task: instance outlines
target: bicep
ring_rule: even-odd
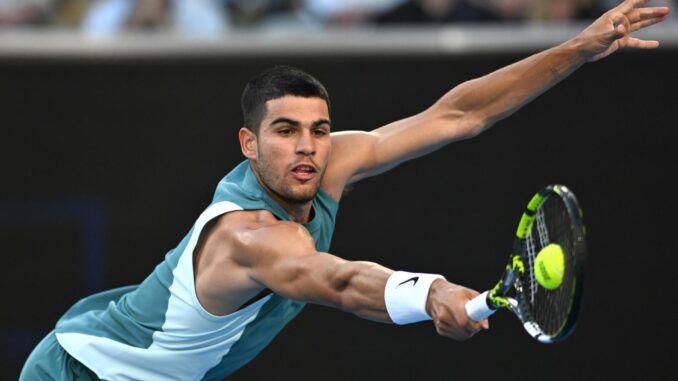
[[[252,230],[243,234],[248,237],[240,237],[237,249],[238,253],[236,258],[247,270],[250,277],[256,282],[278,294],[291,299],[307,302],[332,306],[338,306],[340,302],[340,286],[337,282],[341,267],[347,261],[327,253],[320,253],[316,251],[311,236],[299,224],[280,222],[273,225]]]
[[[333,150],[329,174],[339,174],[336,178],[337,182],[343,181],[343,185],[353,183],[365,178],[385,172],[404,162],[424,155],[434,151],[454,141],[471,136],[470,132],[472,122],[469,117],[462,112],[449,108],[444,107],[441,103],[437,103],[425,111],[407,118],[399,120],[369,132],[351,131],[341,132],[333,134]]]

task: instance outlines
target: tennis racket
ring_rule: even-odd
[[[552,343],[560,341],[567,337],[574,329],[579,312],[582,295],[584,262],[586,257],[585,232],[581,210],[574,194],[563,185],[549,185],[535,195],[530,201],[520,220],[509,261],[501,278],[494,288],[479,295],[466,304],[467,315],[473,320],[479,321],[489,316],[501,308],[506,308],[518,317],[529,334],[542,343]],[[551,283],[548,290],[539,283],[536,271],[540,271],[539,266],[535,269],[535,257],[547,246],[562,252],[562,281],[555,289]]]

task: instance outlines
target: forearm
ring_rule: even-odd
[[[461,84],[446,94],[439,102],[444,109],[458,110],[475,122],[469,124],[470,131],[465,132],[470,135],[476,134],[500,120],[510,115],[572,73],[586,61],[585,56],[580,51],[577,39],[572,39],[560,45],[534,55],[484,76]]]
[[[365,262],[346,262],[341,271],[337,272],[342,296],[341,308],[368,319],[399,324],[407,324],[432,319],[437,332],[442,335],[458,340],[468,339],[479,330],[489,328],[489,321],[474,322],[467,317],[465,304],[479,293],[447,281],[439,274],[412,273],[400,271],[394,272],[373,263]]]
[[[438,274],[414,273],[403,271],[396,272],[374,263],[368,262],[352,262],[344,261],[333,274],[332,287],[336,295],[334,307],[350,312],[367,319],[384,322],[392,322],[398,324],[405,324],[431,319],[433,311],[437,312],[437,316],[446,319],[439,313],[441,309],[439,305],[441,301],[449,304],[450,300],[446,300],[440,295],[449,295],[448,291],[450,286],[462,288],[446,281],[444,277]],[[433,289],[431,285],[440,280],[437,289],[437,298],[431,299],[430,293]]]
[[[336,296],[335,301],[336,307],[344,311],[349,312],[366,319],[383,322],[391,322],[386,307],[384,299],[384,289],[389,276],[393,273],[393,271],[375,263],[360,261],[346,261],[339,266],[337,270],[329,279]]]
[[[360,261],[349,261],[328,253],[317,252],[309,248],[308,252],[303,255],[287,256],[266,264],[253,267],[253,277],[264,286],[285,297],[296,300],[331,307],[355,314],[367,319],[385,322],[390,322],[384,300],[384,288],[388,278],[393,271],[375,263]]]
[[[624,47],[651,49],[659,46],[658,41],[648,41],[630,37],[630,33],[665,20],[669,12],[667,7],[640,7],[644,0],[626,0],[617,7],[607,12],[575,37],[558,46],[534,55],[482,77],[460,84],[444,95],[428,109],[416,115],[388,124],[369,133],[337,136],[337,148],[333,157],[351,156],[353,160],[347,161],[334,160],[338,167],[345,166],[341,172],[348,174],[349,183],[383,172],[403,162],[434,151],[454,141],[475,136],[501,119],[510,115],[569,75],[586,62],[592,62],[603,58]]]
[[[375,130],[371,135],[336,136],[343,139],[347,142],[338,141],[337,151],[345,150],[351,152],[351,168],[355,168],[351,182],[383,172],[403,162],[432,152],[454,141],[476,135],[499,120],[506,117],[566,77],[585,62],[584,56],[579,52],[577,39],[573,39],[561,45],[534,55],[482,77],[465,82],[455,87],[438,100],[433,106],[421,113],[395,122]]]
[[[443,277],[436,274],[412,273],[391,270],[375,263],[358,261],[351,262],[330,254],[313,252],[306,255],[287,259],[270,269],[261,281],[275,292],[288,298],[333,307],[370,320],[389,323],[406,324],[432,319],[438,333],[457,340],[466,339],[482,328],[487,328],[487,321],[473,323],[465,313],[465,304],[479,293],[446,281]]]
[[[339,309],[369,320],[402,324],[409,322],[431,319],[426,309],[429,286],[433,280],[442,276],[434,274],[410,273],[401,271],[396,272],[373,262],[357,261],[348,261],[327,253],[314,253],[305,256],[287,259],[268,274],[276,274],[264,283],[275,292],[289,298]]]
[[[439,332],[447,336],[461,338],[468,335],[459,332],[459,327],[473,325],[466,316],[462,303],[474,297],[478,293],[447,282],[436,282],[435,293],[431,295],[432,285],[443,276],[436,274],[414,273],[392,270],[372,262],[349,261],[328,253],[316,252],[313,241],[304,228],[295,223],[278,222],[255,230],[247,229],[234,239],[232,251],[237,255],[231,257],[252,281],[286,298],[333,307],[375,321],[404,324],[433,319]],[[456,312],[450,312],[450,306],[456,306]]]

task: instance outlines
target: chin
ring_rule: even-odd
[[[289,190],[291,191],[287,192],[286,197],[290,202],[297,203],[305,203],[313,200],[317,194],[319,189],[319,185],[315,185],[309,188],[303,189]]]

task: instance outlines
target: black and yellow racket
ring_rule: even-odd
[[[586,256],[585,233],[581,209],[573,193],[563,185],[551,185],[544,188],[531,199],[519,223],[512,253],[507,266],[500,280],[494,288],[481,294],[466,304],[466,309],[469,317],[476,321],[482,320],[501,308],[505,308],[513,312],[521,321],[527,332],[533,337],[543,343],[552,343],[562,340],[573,331],[578,316],[582,295],[584,262]]]

